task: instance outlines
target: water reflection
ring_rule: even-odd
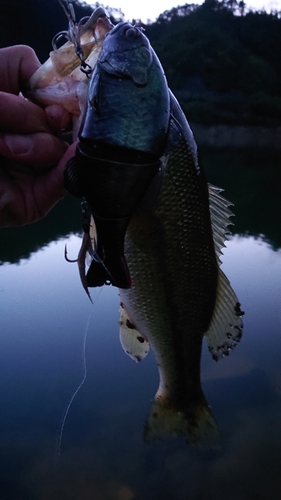
[[[39,500],[80,498],[109,499],[173,500],[264,499],[279,500],[281,492],[280,473],[281,434],[280,430],[281,392],[280,354],[281,350],[281,317],[280,312],[281,254],[261,239],[236,235],[228,242],[223,259],[223,268],[240,298],[246,313],[243,340],[228,357],[215,364],[205,346],[202,358],[203,389],[216,417],[222,436],[222,450],[214,454],[201,454],[189,447],[179,438],[148,446],[141,441],[142,427],[158,384],[158,375],[153,356],[149,355],[141,364],[136,364],[124,354],[118,340],[118,292],[109,286],[94,292],[92,307],[80,284],[76,265],[65,262],[63,256],[65,242],[67,242],[70,256],[77,254],[81,239],[75,236],[52,243],[19,265],[2,265],[0,271],[1,288],[0,317],[1,342],[0,361],[1,428],[0,461],[1,497],[13,500],[24,498]],[[64,430],[59,470],[54,468],[56,444],[60,422],[68,401],[83,376],[82,351],[83,337],[88,317],[92,313],[86,351],[88,372],[86,382],[71,406]]]
[[[71,233],[76,233],[81,232],[81,216],[80,201],[69,195],[68,195],[55,206],[49,214],[41,220],[35,223],[22,227],[14,227],[0,229],[0,264],[6,262],[15,263],[23,259],[29,258],[30,255],[51,242],[59,239]]]
[[[225,196],[234,203],[235,220],[232,232],[238,234],[249,234],[257,237],[262,234],[275,249],[281,248],[281,172],[280,168],[281,158],[281,152],[258,149],[254,150],[242,149],[219,149],[201,148],[201,154],[208,181],[225,189]],[[77,233],[81,231],[80,201],[68,195],[42,220],[34,224],[21,228],[8,228],[0,230],[0,262],[18,262],[23,258],[28,258],[31,253],[53,241],[72,233]]]
[[[280,168],[281,158],[281,152],[257,148],[255,150],[249,149],[221,149],[201,148],[201,154],[208,180],[213,183],[225,189],[225,195],[234,205],[235,217],[233,221],[235,225],[231,229],[233,233],[248,234],[255,236],[264,235],[265,239],[275,248],[281,248],[281,172]]]
[[[201,454],[189,447],[180,439],[172,439],[146,447],[142,441],[142,427],[158,385],[158,373],[152,353],[140,364],[136,364],[123,353],[118,336],[119,300],[117,290],[109,286],[92,292],[94,307],[90,303],[80,284],[76,265],[65,262],[63,255],[66,242],[70,259],[76,256],[81,242],[80,237],[68,234],[80,231],[79,201],[67,197],[41,222],[19,229],[1,230],[0,261],[20,263],[0,266],[0,326],[1,338],[0,361],[0,466],[1,498],[12,500],[78,499],[113,500],[218,500],[281,499],[280,469],[281,439],[280,425],[281,401],[281,318],[280,299],[281,295],[280,184],[280,158],[259,151],[250,157],[246,151],[206,151],[202,153],[209,181],[225,187],[227,197],[235,203],[234,235],[228,243],[223,258],[223,268],[238,296],[246,313],[243,340],[228,357],[215,364],[204,345],[202,360],[203,390],[211,406],[222,435],[222,450],[214,454]],[[59,470],[54,467],[59,426],[67,404],[83,375],[82,345],[87,321],[92,312],[86,349],[87,379],[70,408],[63,435]]]

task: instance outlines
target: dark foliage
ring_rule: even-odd
[[[165,12],[158,17],[157,22],[146,27],[146,31],[164,67],[170,86],[178,97],[190,120],[208,123],[233,123],[275,126],[281,124],[281,13],[247,12],[245,2],[208,0],[202,6],[186,5]]]
[[[0,47],[18,44],[27,44],[34,48],[40,60],[44,62],[47,58],[52,48],[51,42],[54,36],[59,32],[67,29],[68,21],[64,12],[58,0],[0,0]],[[88,15],[92,12],[92,8],[85,4],[76,3],[76,9],[77,19]]]
[[[145,26],[146,32],[162,63],[170,86],[175,93],[190,120],[206,123],[234,123],[256,125],[281,126],[281,13],[250,12],[243,1],[229,0],[205,0],[203,5],[188,4],[166,11],[160,15],[155,23]],[[67,28],[67,20],[62,8],[57,0],[0,0],[0,46],[14,45],[20,43],[28,44],[34,48],[42,62],[49,56],[53,36],[60,31]],[[77,19],[90,14],[92,10],[86,3],[76,0],[75,5]],[[118,11],[118,17],[122,19],[122,12]]]

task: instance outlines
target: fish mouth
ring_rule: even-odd
[[[149,153],[87,140],[81,140],[77,147],[75,157],[68,162],[65,172],[64,183],[67,190],[76,197],[84,197],[88,204],[96,225],[96,236],[95,257],[89,270],[88,286],[99,286],[108,282],[119,288],[130,288],[131,284],[130,276],[124,253],[124,243],[126,231],[132,215],[145,193],[154,176],[161,166],[161,161],[153,155]]]

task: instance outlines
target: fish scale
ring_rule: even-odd
[[[127,291],[120,290],[121,298],[131,319],[139,331],[148,338],[164,371],[171,375],[163,381],[169,390],[168,398],[173,399],[172,403],[182,407],[182,385],[185,389],[185,399],[189,408],[193,403],[192,398],[199,399],[203,397],[200,385],[200,362],[202,338],[211,320],[216,295],[217,265],[210,224],[208,193],[203,182],[203,174],[196,171],[191,151],[183,139],[169,157],[165,173],[165,179],[159,199],[152,213],[144,211],[133,218],[128,229],[125,245],[125,252],[132,280],[132,288]]]

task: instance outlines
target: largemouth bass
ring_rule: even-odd
[[[107,35],[90,83],[88,101],[79,135],[80,140],[75,157],[68,166],[66,173],[66,185],[73,194],[86,197],[93,218],[88,230],[88,251],[93,257],[87,276],[82,279],[85,287],[111,283],[119,288],[121,301],[121,339],[125,350],[136,360],[142,359],[147,352],[148,341],[154,352],[159,370],[160,384],[145,429],[145,438],[149,440],[167,434],[182,434],[192,443],[211,443],[217,439],[217,428],[201,387],[200,378],[200,365],[202,341],[205,334],[212,357],[217,360],[235,346],[241,338],[242,326],[240,304],[227,279],[220,268],[219,256],[225,239],[230,216],[229,203],[221,196],[218,188],[208,186],[203,169],[199,161],[194,137],[179,104],[169,90],[161,65],[143,32],[129,23],[120,23]]]
[[[161,64],[142,30],[127,23],[119,23],[103,38],[101,52],[94,64],[84,104],[76,154],[66,169],[65,182],[69,191],[76,196],[86,198],[87,202],[83,220],[84,236],[78,260],[82,283],[88,294],[88,287],[112,283],[119,288],[121,301],[120,338],[124,350],[138,362],[147,354],[149,343],[155,355],[159,371],[160,384],[145,427],[144,438],[149,440],[171,434],[183,434],[189,443],[210,444],[218,439],[217,427],[201,387],[200,368],[202,341],[205,335],[211,355],[216,360],[227,354],[240,340],[243,327],[239,302],[220,266],[220,256],[232,214],[229,208],[230,203],[221,196],[221,190],[207,184],[192,132],[178,102],[169,90]],[[92,259],[87,274],[85,262],[87,255]]]

